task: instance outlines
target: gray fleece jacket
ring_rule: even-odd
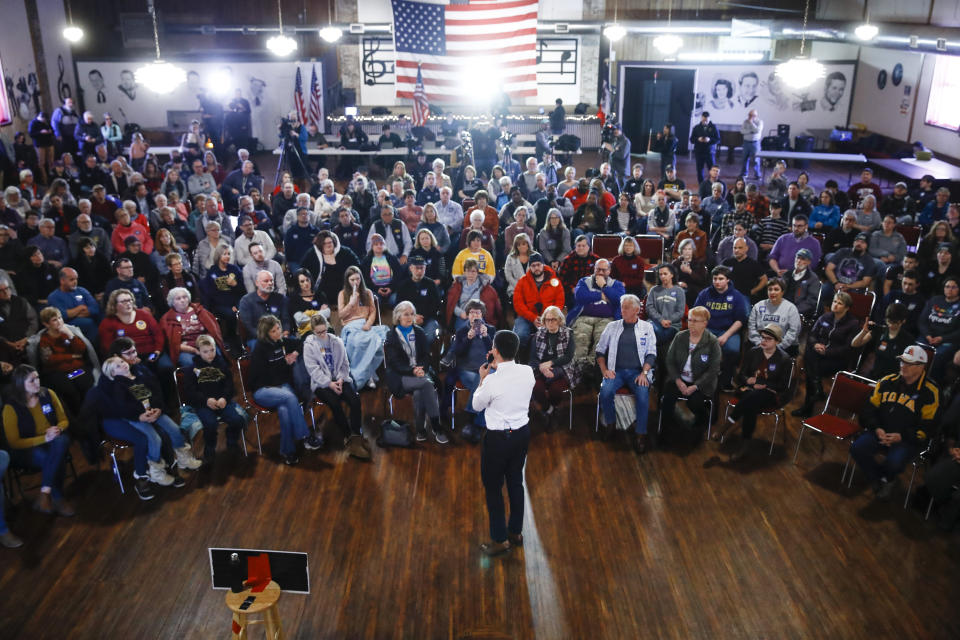
[[[677,286],[666,288],[657,284],[648,294],[646,300],[646,310],[648,319],[654,324],[659,325],[661,320],[665,319],[670,320],[672,329],[681,330],[686,302],[685,293],[683,289]]]
[[[310,379],[311,390],[328,387],[333,380],[340,379],[352,383],[349,364],[342,340],[338,337],[328,333],[333,359],[333,369],[328,368],[324,355],[324,351],[319,338],[312,334],[308,336],[304,343],[304,363]]]

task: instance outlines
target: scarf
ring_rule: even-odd
[[[565,375],[571,388],[575,387],[579,383],[580,377],[579,367],[575,364],[575,360],[561,367],[559,372],[555,370],[555,374],[560,373]],[[545,327],[541,327],[537,332],[534,341],[534,346],[535,352],[539,361],[543,362],[547,346],[547,335],[548,331]],[[557,333],[557,340],[556,349],[558,357],[565,354],[569,351],[569,346],[571,331],[566,327],[562,327]]]

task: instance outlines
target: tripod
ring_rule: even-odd
[[[275,187],[279,184],[282,173],[285,168],[290,172],[294,179],[309,180],[310,173],[301,155],[301,151],[289,140],[285,137],[281,142],[281,150],[276,171]]]

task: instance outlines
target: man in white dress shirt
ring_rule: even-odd
[[[490,354],[493,360],[479,368],[480,381],[473,397],[473,408],[477,411],[485,411],[486,431],[482,443],[481,476],[485,490],[491,541],[481,544],[481,551],[488,556],[504,553],[514,546],[521,546],[524,505],[523,470],[530,438],[528,410],[535,381],[532,367],[514,362],[519,346],[519,337],[509,329],[496,332]],[[505,479],[511,508],[509,522],[506,521],[502,490]]]

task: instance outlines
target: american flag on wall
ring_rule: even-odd
[[[412,126],[417,127],[422,127],[426,125],[430,112],[429,102],[425,90],[422,78],[421,68],[418,68],[415,88],[414,93],[414,99],[412,115]]]
[[[314,64],[312,70],[310,99],[307,124],[315,124],[319,130],[323,130],[323,125],[321,111],[321,91],[317,76],[316,68]]]
[[[454,0],[448,5],[408,0],[392,0],[396,61],[396,97],[413,99],[417,77],[413,70],[421,69],[427,97],[432,102],[462,102],[495,93],[497,84],[512,99],[536,96],[536,36],[538,0]]]
[[[294,97],[295,108],[299,122],[303,123],[307,122],[307,114],[305,106],[301,72],[300,68],[298,66],[296,74]]]

